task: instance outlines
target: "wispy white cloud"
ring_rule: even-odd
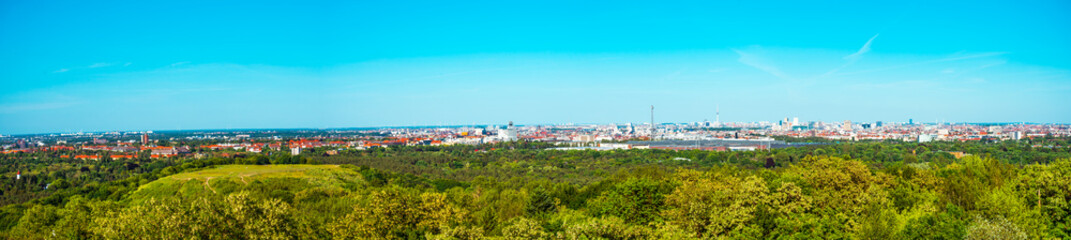
[[[181,61],[183,62],[178,62],[170,64],[170,67],[176,67],[181,65],[188,64],[191,62],[189,61]]]
[[[93,68],[96,68],[107,67],[115,65],[114,63],[95,63],[88,66],[86,67],[91,69]]]
[[[1001,61],[1000,61],[992,63],[979,66],[978,67],[966,70],[965,72],[969,72],[976,71],[992,67],[1003,65],[1007,63],[1008,62],[1003,60]]]
[[[880,34],[876,34],[867,41],[858,51],[854,53],[844,57],[844,59],[849,60],[853,62],[858,60],[865,54],[871,51],[871,45],[873,42]]]
[[[418,78],[419,79],[437,79],[447,77],[458,76],[479,73],[483,73],[499,71],[508,70],[513,68],[495,68],[491,69],[483,69],[479,70],[465,71],[446,73],[430,76]]]
[[[1005,52],[993,52],[973,54],[964,54],[962,51],[954,54],[941,58],[917,62],[903,64],[884,67],[864,70],[839,74],[837,75],[850,75],[866,73],[870,73],[891,70],[923,65],[946,62],[992,57],[1008,54]]]
[[[1007,62],[1002,60],[970,68],[949,68],[941,70],[940,73],[947,77],[939,78],[937,79],[956,79],[961,76],[966,75],[973,72],[978,71],[989,68],[1002,65]]]
[[[154,88],[132,89],[126,89],[123,91],[132,91],[144,93],[159,94],[176,94],[189,93],[206,92],[210,92],[231,91],[236,90],[235,88],[215,87],[204,87],[202,88],[177,88],[173,89],[167,88]]]
[[[947,57],[933,60],[925,62],[923,63],[943,62],[963,60],[971,59],[988,57],[1004,55],[1009,52],[992,52],[973,54],[968,54],[964,51],[960,51]]]
[[[793,78],[782,71],[776,66],[772,64],[767,63],[765,59],[758,55],[735,49],[732,50],[740,56],[737,61],[741,63],[755,68],[784,80],[793,80]]]
[[[858,91],[862,92],[867,91],[872,91],[876,89],[881,89],[885,90],[894,89],[900,90],[913,89],[930,89],[932,90],[940,86],[939,83],[925,80],[900,80],[902,81],[884,82],[861,82],[845,86],[845,88],[854,91]]]
[[[864,54],[865,54],[871,51],[871,46],[873,42],[880,34],[876,34],[870,38],[858,51],[852,54],[846,56],[842,58],[849,61],[848,62],[821,75],[818,77],[823,77],[831,75],[847,67],[852,65],[862,58]]]
[[[88,65],[78,66],[71,68],[63,68],[55,71],[52,73],[61,73],[71,71],[72,69],[79,70],[92,69],[110,67],[115,66],[119,66],[126,67],[131,65],[131,62],[99,62]]]

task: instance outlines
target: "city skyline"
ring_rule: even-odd
[[[703,126],[699,129],[726,129],[759,130],[764,131],[771,130],[802,133],[810,131],[811,125],[842,126],[846,123],[854,127],[867,128],[893,125],[903,127],[952,126],[973,126],[977,127],[992,126],[1017,126],[1021,125],[1042,126],[1067,126],[1067,123],[1009,122],[949,122],[940,120],[930,121],[917,121],[910,119],[903,121],[889,121],[883,120],[861,121],[846,120],[838,121],[809,121],[796,118],[788,118],[795,121],[786,122],[782,119],[753,121],[720,122],[707,119],[698,121],[680,122],[666,122],[656,121],[659,126],[678,128]],[[347,127],[314,128],[308,127],[284,128],[215,128],[193,129],[113,129],[88,131],[84,130],[64,132],[51,132],[8,134],[0,134],[0,137],[14,137],[27,136],[95,134],[136,134],[160,132],[184,132],[217,131],[225,132],[240,131],[293,131],[298,130],[323,131],[378,130],[419,129],[497,128],[503,129],[514,121],[507,123],[438,124],[424,125],[357,126]],[[645,129],[650,127],[650,121],[644,122],[617,122],[597,123],[593,122],[577,123],[521,123],[513,124],[519,127],[603,127],[607,126],[626,127],[633,127]],[[798,127],[806,127],[801,129],[778,128],[779,126]]]
[[[839,4],[761,3],[688,3],[654,6],[632,3],[535,4],[435,3],[323,3],[310,5],[194,2],[164,4],[133,2],[106,7],[82,2],[48,3],[11,1],[0,5],[0,113],[0,134],[151,130],[377,127],[485,124],[513,121],[524,124],[648,122],[647,106],[656,105],[657,122],[695,122],[720,116],[722,122],[774,122],[786,116],[815,121],[1013,122],[1066,123],[1071,119],[1071,47],[1071,18],[1065,13],[1071,4],[1054,0],[1028,4],[1008,2],[897,2]]]

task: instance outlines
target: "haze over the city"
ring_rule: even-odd
[[[646,4],[617,2],[569,3],[435,2],[374,2],[295,4],[276,2],[239,2],[191,1],[159,3],[137,1],[107,5],[81,1],[0,2],[0,134],[129,130],[249,128],[310,128],[432,125],[502,124],[511,120],[521,124],[649,122],[649,105],[656,105],[656,122],[693,122],[714,119],[718,107],[723,122],[775,121],[789,115],[804,121],[1029,122],[1066,124],[1071,117],[1071,14],[1071,4],[1061,1],[979,3],[974,1],[901,1],[824,4],[782,2]]]

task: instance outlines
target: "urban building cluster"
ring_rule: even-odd
[[[831,141],[844,141],[887,140],[924,143],[934,141],[1013,141],[1046,136],[1063,137],[1071,135],[1071,124],[987,124],[949,123],[881,122],[822,122],[818,121],[802,122],[797,118],[785,118],[774,122],[723,123],[718,120],[688,123],[591,124],[531,125],[520,126],[510,122],[503,125],[432,127],[410,127],[320,130],[256,130],[222,131],[122,132],[54,134],[0,137],[0,151],[5,154],[50,151],[79,151],[92,154],[61,155],[74,159],[131,158],[145,154],[152,159],[180,156],[203,156],[208,153],[218,152],[259,154],[265,151],[284,152],[294,155],[300,154],[306,149],[326,147],[332,149],[322,154],[336,154],[337,150],[403,146],[473,145],[514,141],[534,141],[558,144],[557,150],[665,149],[676,150],[745,151],[823,143],[808,143],[804,141],[782,141],[793,139],[825,139]]]

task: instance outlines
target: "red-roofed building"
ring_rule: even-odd
[[[77,155],[73,158],[75,159],[86,160],[99,160],[101,156],[97,155]]]

